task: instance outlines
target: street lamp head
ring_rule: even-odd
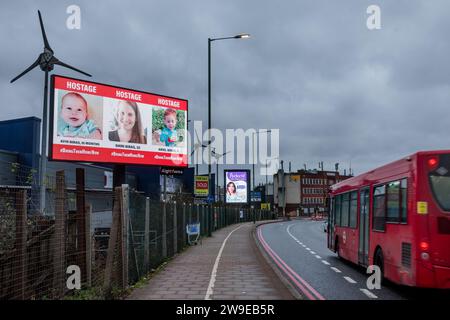
[[[234,38],[238,39],[242,38],[246,39],[244,38],[250,38],[250,34],[244,33],[243,34],[239,34],[234,37]]]

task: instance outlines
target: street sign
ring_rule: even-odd
[[[259,202],[263,201],[261,199],[261,192],[257,191],[251,191],[251,202]]]

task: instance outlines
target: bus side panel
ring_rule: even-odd
[[[358,262],[358,252],[359,234],[358,229],[346,227],[336,227],[336,235],[338,238],[339,245],[340,255],[343,259],[350,261],[357,264]]]
[[[382,251],[384,262],[384,276],[391,281],[398,284],[412,286],[416,286],[416,274],[415,247],[413,234],[415,229],[415,222],[414,217],[416,213],[415,207],[416,199],[415,191],[417,187],[416,177],[414,163],[411,164],[410,173],[406,176],[403,174],[397,178],[408,177],[407,196],[407,223],[392,223],[386,222],[385,231],[373,231],[373,188],[371,188],[370,207],[370,218],[369,265],[373,265],[376,252],[380,248]],[[391,177],[387,180],[395,180],[395,177]]]

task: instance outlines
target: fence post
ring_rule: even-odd
[[[167,224],[167,220],[166,213],[167,215],[166,204],[166,199],[164,199],[163,205],[162,224],[162,257],[165,258],[167,257]]]
[[[64,291],[64,284],[65,251],[65,226],[66,214],[64,205],[65,203],[65,180],[64,171],[56,171],[56,195],[55,214],[54,235],[53,270],[54,274],[53,283],[53,287],[55,290],[56,297],[60,297]]]
[[[144,267],[147,272],[149,268],[149,252],[150,238],[149,233],[150,213],[150,201],[149,197],[146,197],[145,215],[145,219],[144,240]]]
[[[92,275],[91,271],[92,265],[92,244],[91,240],[92,240],[90,223],[91,219],[92,209],[92,205],[87,203],[85,211],[86,213],[85,218],[86,218],[85,222],[86,230],[85,228],[86,234],[85,233],[86,245],[86,256],[85,254],[86,262],[86,278],[87,286],[90,287],[92,283]]]
[[[122,270],[123,274],[122,279],[122,287],[123,289],[127,288],[128,284],[128,259],[129,239],[128,235],[129,225],[129,188],[127,184],[122,184],[121,194],[122,198],[121,204],[122,204],[121,212],[122,220],[122,266]]]
[[[183,247],[186,245],[186,205],[187,204],[183,203],[183,207],[182,224],[182,231]]]
[[[173,243],[174,254],[176,254],[178,250],[177,239],[178,228],[177,227],[177,205],[176,201],[174,201],[173,206]]]
[[[119,239],[118,239],[120,227],[121,201],[121,187],[116,187],[114,191],[114,197],[113,202],[114,204],[112,214],[112,225],[110,231],[110,235],[108,243],[107,259],[106,260],[104,282],[103,287],[105,291],[109,291],[111,285],[112,271],[114,260],[117,243]]]
[[[27,209],[26,196],[27,198],[26,190],[19,190],[16,194],[16,231],[15,243],[16,257],[14,269],[18,275],[17,279],[13,281],[17,282],[18,293],[14,298],[22,300],[26,299],[26,276],[27,272],[26,265],[26,258],[27,250],[26,252],[27,230]]]
[[[199,208],[199,204],[196,204],[196,223],[200,223],[200,217]]]
[[[83,168],[76,168],[76,205],[77,217],[76,221],[77,229],[77,247],[78,251],[77,258],[78,264],[81,271],[81,284],[86,282],[87,269],[86,260],[86,245],[87,239],[85,239],[86,233],[86,221],[85,212],[86,208],[85,203],[85,172]]]

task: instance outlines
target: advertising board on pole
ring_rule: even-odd
[[[209,193],[209,187],[208,176],[195,176],[194,179],[194,195],[198,197],[207,197]]]

